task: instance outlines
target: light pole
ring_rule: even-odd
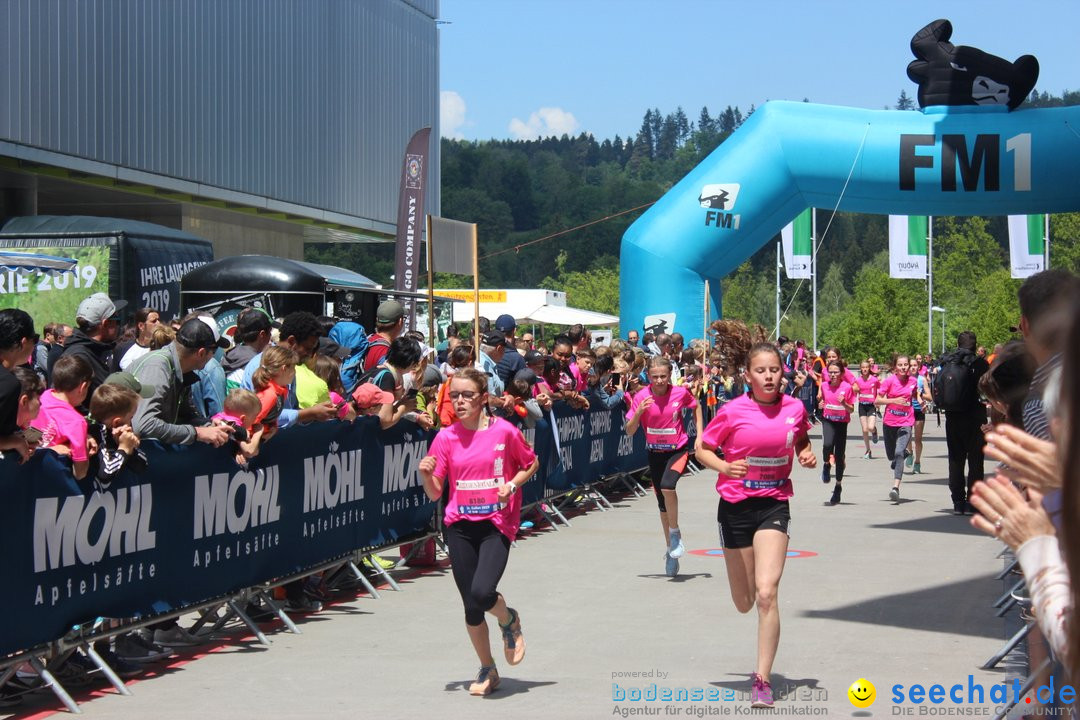
[[[945,350],[945,308],[936,305],[931,307],[931,310],[935,312],[941,313],[941,353],[944,354]]]

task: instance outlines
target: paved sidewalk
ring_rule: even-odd
[[[663,549],[654,499],[623,498],[614,512],[589,511],[572,519],[573,528],[537,533],[518,542],[500,589],[520,611],[529,654],[515,669],[499,663],[503,686],[490,699],[473,698],[464,690],[477,668],[465,631],[459,598],[447,570],[417,577],[375,600],[362,595],[301,622],[302,636],[274,630],[269,650],[235,635],[230,642],[201,657],[131,685],[133,698],[109,692],[82,704],[86,717],[176,719],[195,716],[264,719],[385,717],[506,718],[603,718],[631,710],[669,716],[743,715],[748,701],[616,702],[613,688],[691,688],[745,691],[755,660],[756,612],[741,616],[731,604],[722,557],[694,552],[682,559],[682,574],[674,581],[663,576]],[[877,685],[878,700],[868,711],[879,718],[897,713],[890,700],[893,684],[943,685],[1000,682],[1004,674],[976,669],[1002,643],[1003,625],[989,606],[1003,585],[991,578],[1002,567],[998,543],[975,532],[966,518],[953,517],[947,488],[944,434],[929,418],[922,475],[905,477],[900,504],[888,500],[891,477],[881,444],[874,446],[875,460],[863,460],[861,438],[849,441],[849,471],[842,505],[824,506],[832,487],[821,484],[820,471],[796,470],[790,549],[808,555],[788,560],[779,593],[783,631],[772,683],[778,692],[790,691],[773,714],[852,716],[846,688],[862,676]],[[693,552],[718,548],[714,476],[698,473],[679,484],[684,541]],[[28,710],[55,708],[45,697]]]

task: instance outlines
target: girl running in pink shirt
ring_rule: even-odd
[[[835,460],[836,482],[828,505],[835,505],[840,502],[843,476],[846,465],[846,448],[848,425],[850,421],[850,414],[854,407],[855,392],[850,383],[843,379],[844,368],[839,361],[833,361],[827,365],[828,380],[819,387],[818,401],[823,423],[823,462],[822,481],[826,484],[830,482],[830,458]]]
[[[894,482],[889,494],[890,499],[896,502],[900,497],[899,489],[904,469],[905,458],[908,453],[907,447],[911,440],[915,417],[912,401],[917,387],[916,378],[910,375],[910,362],[908,356],[902,355],[895,360],[894,371],[879,387],[876,404],[883,406],[884,412],[883,424],[886,452],[894,474]]]
[[[485,612],[496,616],[502,636],[506,661],[515,666],[524,659],[525,647],[518,611],[509,607],[496,587],[506,567],[510,545],[519,529],[521,509],[520,487],[538,470],[537,457],[518,429],[506,420],[487,415],[488,384],[486,375],[473,368],[461,368],[451,378],[449,396],[459,421],[438,432],[426,457],[418,464],[426,495],[435,502],[445,498],[444,531],[454,577],[464,605],[467,631],[482,667],[469,693],[483,697],[496,689],[500,680],[491,651]]]
[[[666,576],[673,577],[678,574],[680,557],[686,552],[679,526],[676,485],[686,469],[691,450],[683,422],[683,409],[693,409],[698,438],[702,429],[702,417],[700,405],[688,388],[671,384],[672,363],[660,355],[649,360],[648,369],[650,384],[632,396],[629,410],[626,415],[625,433],[632,436],[640,425],[644,425],[651,479],[657,498],[666,549],[664,557]]]
[[[803,403],[781,392],[782,360],[774,344],[758,342],[732,361],[746,368],[745,375],[751,391],[720,407],[698,442],[697,461],[719,473],[716,488],[719,494],[718,519],[731,595],[737,610],[743,614],[758,606],[757,666],[752,676],[752,707],[773,707],[770,674],[779,642],[780,624],[777,594],[788,547],[789,499],[793,493],[790,475],[795,455],[801,467],[814,468],[817,462],[807,434],[811,424]]]
[[[881,382],[879,377],[873,373],[870,361],[865,359],[860,365],[860,372],[855,382],[855,386],[858,392],[858,411],[865,448],[864,459],[872,459],[871,441],[876,444],[878,440],[878,436],[876,424],[876,405],[877,393]]]

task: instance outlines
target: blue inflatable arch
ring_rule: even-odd
[[[644,327],[646,317],[667,315],[667,330],[700,337],[704,322],[704,284],[709,279],[711,321],[721,306],[720,280],[771,240],[801,211],[813,207],[868,213],[908,215],[996,215],[1066,212],[1080,210],[1080,107],[1009,111],[1005,106],[938,106],[919,111],[874,111],[792,102],[766,102],[740,128],[646,212],[624,234],[621,250],[620,307],[622,331]]]

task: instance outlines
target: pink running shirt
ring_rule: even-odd
[[[827,382],[820,386],[823,400],[823,418],[833,422],[841,422],[846,423],[850,421],[850,414],[844,403],[854,404],[855,392],[850,384],[846,381],[842,380],[837,388],[832,388],[831,383]]]
[[[879,389],[879,395],[889,398],[907,398],[907,405],[882,405],[883,425],[894,427],[905,427],[914,426],[915,420],[911,400],[917,386],[917,381],[915,376],[908,375],[906,382],[901,382],[896,375],[890,375],[881,385]]]
[[[775,405],[762,405],[753,400],[750,392],[720,406],[716,416],[704,430],[702,440],[707,447],[718,447],[723,451],[724,459],[731,462],[746,458],[749,466],[746,478],[735,478],[719,473],[716,485],[717,492],[728,502],[738,502],[748,498],[765,497],[786,500],[792,496],[793,490],[790,478],[796,443],[808,434],[810,423],[803,403],[788,395],[781,395],[781,402]]]
[[[645,410],[640,419],[640,426],[644,428],[647,448],[651,450],[668,451],[681,449],[688,444],[682,413],[683,408],[695,409],[698,405],[697,401],[684,386],[670,386],[669,392],[662,397],[654,396],[650,385],[640,390],[632,397],[629,410],[626,414],[626,421],[632,419],[639,405],[648,397],[652,397],[655,403]]]
[[[881,383],[880,378],[873,374],[871,374],[864,379],[861,375],[856,378],[856,382],[852,384],[858,391],[858,399],[859,403],[866,403],[873,404],[877,397],[878,390]]]
[[[521,506],[521,491],[510,495],[508,504],[500,505],[497,495],[498,487],[510,481],[519,471],[532,463],[536,456],[520,431],[503,418],[492,418],[487,429],[475,431],[468,430],[459,422],[442,429],[431,444],[428,454],[436,458],[435,476],[442,478],[449,488],[449,496],[444,515],[445,525],[461,521],[477,521],[488,520],[512,542],[515,538],[520,524]]]
[[[49,389],[40,396],[41,408],[38,416],[31,422],[31,426],[42,431],[40,447],[48,447],[56,445],[66,445],[70,447],[72,461],[83,462],[88,460],[87,445],[87,421],[74,407],[54,395],[53,390]]]
[[[842,377],[843,381],[846,382],[850,385],[854,386],[857,378],[854,374],[850,369],[845,367]]]

